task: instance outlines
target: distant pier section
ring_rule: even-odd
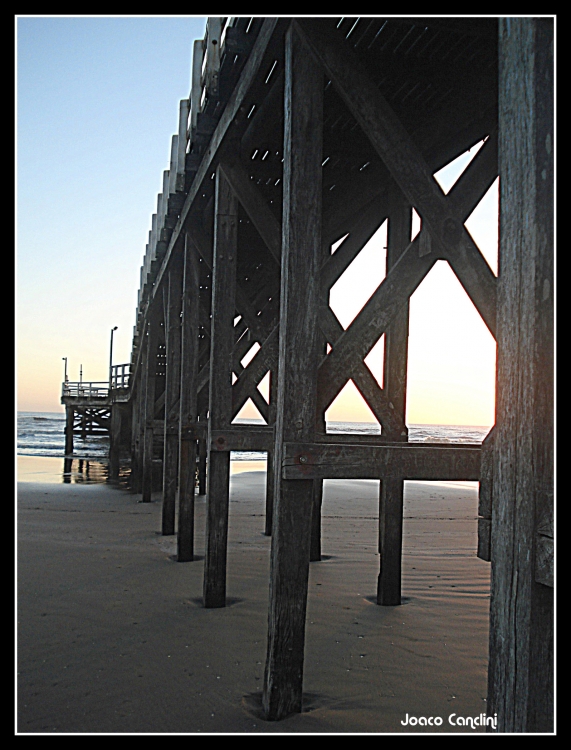
[[[108,435],[110,443],[109,458],[110,476],[118,476],[121,445],[128,445],[130,437],[130,363],[111,366],[109,381],[83,381],[73,382],[66,380],[62,385],[61,402],[66,408],[65,443],[65,460],[70,468],[74,450],[74,435],[84,440],[89,435]]]

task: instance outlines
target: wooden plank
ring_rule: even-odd
[[[342,49],[322,33],[323,26],[317,21],[310,19],[298,19],[295,23],[301,27],[303,33],[353,115],[407,198],[415,207],[429,230],[433,241],[438,244],[440,253],[448,259],[490,331],[495,335],[496,280],[488,265],[459,218],[455,215],[416,146],[385,99],[380,92],[355,54],[347,49]]]
[[[480,473],[480,457],[481,449],[479,445],[460,445],[450,446],[409,443],[390,443],[376,446],[347,444],[330,444],[292,441],[285,444],[283,449],[282,476],[288,479],[346,478],[357,479],[400,478],[407,480],[478,481]]]
[[[183,269],[172,264],[168,277],[165,326],[166,330],[166,355],[167,361],[165,383],[165,405],[163,479],[162,535],[175,535],[176,494],[178,479],[179,434],[180,404],[177,412],[173,408],[179,403],[181,382],[181,320]]]
[[[272,449],[274,440],[274,431],[273,427],[252,426],[244,425],[233,425],[228,429],[210,431],[210,449],[214,452],[243,451],[269,451]]]
[[[186,168],[187,126],[190,109],[190,103],[189,99],[181,99],[179,105],[179,123],[177,143],[176,162],[176,176],[175,189],[177,193],[181,193],[185,190]]]
[[[282,253],[279,368],[274,464],[280,466],[283,441],[304,438],[315,430],[317,395],[316,373],[320,341],[317,319],[321,293],[319,279],[322,251],[321,237],[323,77],[312,56],[291,25],[286,36],[283,211],[282,216]],[[309,481],[289,482],[276,474],[272,536],[268,645],[262,703],[267,720],[279,720],[291,713],[301,711],[306,610],[313,483]]]
[[[553,732],[554,720],[553,588],[537,581],[536,561],[545,551],[538,549],[538,524],[553,503],[553,429],[554,407],[553,360],[554,310],[553,275],[554,254],[553,239],[553,18],[500,18],[499,137],[500,179],[500,269],[498,292],[498,352],[492,505],[492,566],[487,710],[498,715],[498,732]]]
[[[226,568],[229,486],[230,456],[229,452],[212,451],[211,431],[226,429],[231,421],[232,399],[232,356],[234,345],[234,327],[238,222],[238,205],[236,197],[227,180],[223,167],[219,164],[216,173],[215,223],[212,280],[212,326],[211,331],[208,460],[209,472],[207,496],[206,545],[203,594],[204,607],[225,607],[226,601]]]
[[[196,438],[189,434],[189,430],[197,423],[197,379],[199,344],[197,335],[199,310],[199,273],[197,253],[189,238],[185,235],[182,300],[180,392],[179,445],[179,476],[178,480],[179,496],[179,511],[177,541],[177,562],[189,562],[194,560],[194,507],[196,452]]]

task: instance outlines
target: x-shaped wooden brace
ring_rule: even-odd
[[[276,263],[280,264],[281,242],[281,229],[279,223],[259,192],[240,165],[236,164],[225,169],[229,183],[267,246]],[[328,257],[322,269],[324,289],[328,289],[342,273],[378,228],[384,219],[379,217],[379,209],[375,202],[371,202],[350,233],[333,256]],[[380,423],[391,434],[400,435],[405,429],[404,423],[391,405],[369,369],[364,363],[360,362],[352,371],[353,380]],[[278,342],[278,330],[277,325],[262,344],[260,349],[233,386],[233,409],[240,408],[244,398],[254,389],[269,369],[277,370]],[[320,324],[326,338],[332,345],[337,341],[343,330],[330,308],[325,304],[320,314]]]
[[[255,356],[249,364],[247,368],[243,368],[240,361],[246,353],[243,348],[244,339],[238,331],[239,336],[235,347],[233,369],[238,378],[233,388],[233,409],[232,420],[250,397],[263,417],[267,422],[269,417],[268,405],[257,386],[271,366],[266,367],[257,380],[252,377],[254,370],[258,372],[260,366],[261,358],[250,368],[260,351]],[[266,327],[262,325],[252,304],[240,285],[236,283],[236,307],[245,324],[252,334],[247,342],[247,350],[256,342],[262,345],[266,340],[267,333]],[[194,244],[208,268],[212,268],[212,252],[202,232],[195,227],[190,227],[189,233]],[[198,392],[208,384],[210,366],[208,362],[201,370],[198,375]],[[235,389],[237,383],[241,382],[240,389]],[[225,164],[225,171],[230,169]],[[236,193],[239,200],[241,193]],[[270,351],[271,346],[265,348]]]
[[[367,355],[394,318],[399,309],[410,297],[437,259],[446,259],[449,263],[491,332],[495,336],[496,278],[466,229],[464,222],[483,195],[482,184],[487,189],[497,174],[489,167],[495,163],[495,137],[491,138],[449,196],[444,196],[418,149],[354,53],[324,36],[322,23],[306,19],[295,22],[342,98],[411,204],[415,206],[423,221],[423,230],[404,251],[398,261],[351,325],[339,338],[329,354],[321,363],[318,376],[319,408],[325,409],[347,381],[347,377]]]

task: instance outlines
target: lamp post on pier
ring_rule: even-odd
[[[112,386],[112,367],[113,345],[113,335],[115,330],[117,330],[118,326],[111,329],[110,338],[110,350],[109,373],[109,388],[111,392]]]
[[[62,359],[64,362],[64,382],[66,385],[68,381],[67,370],[67,357],[62,357]]]

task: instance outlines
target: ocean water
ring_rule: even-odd
[[[63,413],[17,412],[17,454],[21,456],[29,456],[63,458],[65,451],[65,439],[64,435],[65,417]],[[477,443],[481,443],[489,431],[489,427],[436,425],[409,425],[409,442]],[[106,436],[88,436],[83,440],[76,436],[74,440],[74,458],[99,460],[107,458],[109,444]],[[380,434],[380,427],[374,423],[332,422],[327,424],[328,432],[351,434]],[[266,453],[244,451],[232,453],[232,459],[239,461],[266,460]],[[238,423],[262,424],[253,420],[237,420]]]

